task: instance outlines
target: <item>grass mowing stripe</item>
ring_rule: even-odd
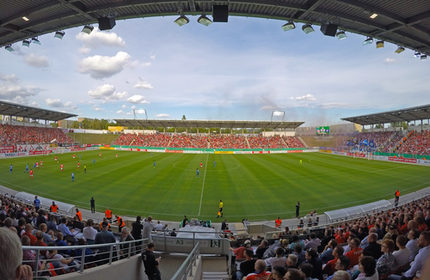
[[[208,163],[209,154],[207,154],[207,156],[205,164],[205,168],[203,180],[201,193],[199,209],[198,214],[197,216],[200,217],[202,203],[203,201],[203,196],[204,188],[205,184],[206,174]]]

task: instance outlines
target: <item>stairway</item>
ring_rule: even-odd
[[[229,275],[225,272],[202,272],[202,279],[205,280],[225,280],[230,279]]]
[[[251,148],[247,137],[246,135],[245,138],[248,148],[249,150]]]
[[[301,142],[302,143],[304,147],[309,148],[309,147],[303,139],[299,136],[300,137],[297,137]]]

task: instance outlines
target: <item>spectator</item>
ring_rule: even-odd
[[[401,272],[409,266],[409,261],[411,254],[408,248],[405,247],[407,242],[408,241],[406,237],[402,235],[399,235],[396,240],[397,247],[400,249],[396,251],[393,254],[393,255],[395,259],[395,267],[391,270],[394,271],[400,270]]]
[[[143,226],[141,220],[141,216],[137,216],[136,219],[136,221],[132,223],[132,231],[131,233],[133,237],[135,240],[139,240],[142,239],[142,234]]]
[[[322,279],[322,263],[320,259],[316,250],[312,249],[308,249],[306,252],[306,257],[305,255],[306,261],[306,263],[312,264],[313,268],[311,276],[313,278]]]
[[[254,272],[254,270],[256,259],[253,258],[253,250],[249,248],[247,248],[244,253],[245,259],[245,261],[241,262],[239,267],[239,271],[236,272],[236,277],[238,280],[242,279],[242,277]]]
[[[251,241],[249,240],[245,240],[244,244],[239,246],[238,248],[234,249],[231,248],[235,256],[236,261],[242,261],[246,259],[245,254],[244,254],[246,249],[251,247]]]
[[[334,259],[333,253],[334,249],[337,245],[337,241],[336,243],[335,239],[331,239],[325,247],[320,257],[323,264],[325,264],[329,261],[333,259]]]
[[[363,251],[363,255],[367,256],[371,256],[375,259],[379,259],[379,258],[382,254],[381,250],[381,246],[378,242],[377,244],[378,235],[375,233],[370,233],[368,237],[368,244],[364,250]]]
[[[303,272],[299,271],[298,269],[292,268],[288,268],[287,272],[284,277],[285,280],[305,280],[306,278],[306,277]]]
[[[412,229],[408,231],[408,233],[407,238],[408,236],[408,241],[406,245],[406,248],[408,248],[411,254],[410,257],[409,261],[412,261],[418,253],[419,249],[418,240],[420,234],[418,230],[414,229]]]
[[[313,272],[313,265],[309,263],[303,263],[300,267],[300,271],[301,271],[305,274],[306,280],[318,280],[317,278],[313,278],[312,276]]]
[[[95,243],[96,244],[101,244],[114,243],[116,242],[115,238],[112,233],[107,230],[108,223],[103,221],[102,226],[102,230],[96,234]],[[103,264],[108,262],[110,247],[110,246],[99,247],[100,255],[99,253],[97,257],[98,259],[100,264]]]
[[[360,243],[360,241],[358,238],[357,238],[350,239],[349,244],[349,245],[351,249],[348,253],[344,254],[349,258],[350,262],[350,267],[351,267],[358,264],[359,258],[362,253],[363,250],[359,247]]]
[[[127,243],[129,244],[124,244],[120,245],[120,253],[121,257],[133,255],[135,254],[135,244],[131,243]],[[129,229],[127,227],[123,227],[121,231],[120,242],[129,241],[134,241],[134,239],[130,233]]]
[[[376,264],[375,259],[371,256],[363,256],[360,260],[359,265],[359,269],[360,273],[356,279],[357,280],[378,280],[379,278],[378,272],[376,269]]]
[[[278,280],[282,280],[285,274],[286,274],[286,270],[284,266],[274,266],[272,269],[271,274],[269,278],[269,279]]]
[[[32,274],[32,270],[30,266],[21,264],[23,257],[23,255],[21,243],[16,233],[6,228],[2,227],[0,230],[0,259],[3,261],[0,261],[0,279],[9,280],[21,279],[24,280],[31,280],[33,275]]]
[[[147,249],[142,252],[142,260],[144,264],[145,269],[145,273],[147,274],[149,280],[161,280],[161,276],[158,267],[161,257],[155,258],[155,256],[153,252],[155,248],[154,244],[150,242],[147,246]]]
[[[318,247],[321,246],[321,240],[317,237],[315,233],[311,233],[309,241],[305,242],[305,249],[315,249],[313,250],[318,251]]]
[[[334,276],[336,272],[340,271],[347,271],[348,268],[350,264],[349,258],[343,255],[342,255],[337,259],[336,265],[335,267],[336,271],[335,273],[327,278],[327,280],[331,280],[334,279]]]
[[[247,275],[246,280],[267,280],[269,277],[270,273],[266,271],[266,265],[264,261],[265,260],[259,259],[255,262],[254,270],[255,268],[255,272]]]
[[[89,219],[86,224],[87,225],[83,230],[83,235],[87,243],[88,244],[90,245],[95,244],[95,239],[97,234],[97,230],[93,227],[93,220],[91,219]]]
[[[379,275],[387,275],[391,273],[391,269],[396,266],[395,261],[395,259],[392,253],[393,253],[394,249],[394,242],[390,239],[386,239],[382,241],[381,250],[383,254],[377,261],[376,266]]]
[[[272,267],[272,268],[276,266],[285,266],[286,262],[286,258],[284,255],[285,252],[283,248],[282,247],[278,247],[276,250],[276,256],[271,258],[266,259],[266,265]]]
[[[263,259],[264,253],[267,250],[268,246],[268,241],[264,239],[260,241],[260,243],[256,250],[256,255],[257,259]]]
[[[146,220],[143,226],[143,237],[144,239],[148,239],[150,241],[152,240],[151,233],[154,228],[153,224],[152,223],[152,218],[150,215]]]

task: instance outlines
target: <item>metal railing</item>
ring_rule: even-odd
[[[141,253],[148,243],[148,239],[142,239],[138,240],[127,241],[116,243],[110,243],[90,245],[64,246],[23,246],[24,256],[23,264],[30,265],[33,269],[33,277],[46,276],[54,276],[71,272],[77,271],[82,273],[86,269],[100,265],[109,264],[118,260],[125,259]],[[25,252],[29,250],[31,252]]]
[[[200,254],[200,245],[198,241],[197,243],[193,249],[177,271],[172,277],[171,280],[180,280],[187,279],[187,277],[192,276],[193,270],[193,268],[196,264],[198,258]]]

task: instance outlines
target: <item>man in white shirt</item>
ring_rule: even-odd
[[[95,240],[97,232],[97,231],[93,226],[93,221],[94,220],[90,219],[87,221],[87,225],[83,230],[83,235],[89,245],[94,244],[95,244]]]

